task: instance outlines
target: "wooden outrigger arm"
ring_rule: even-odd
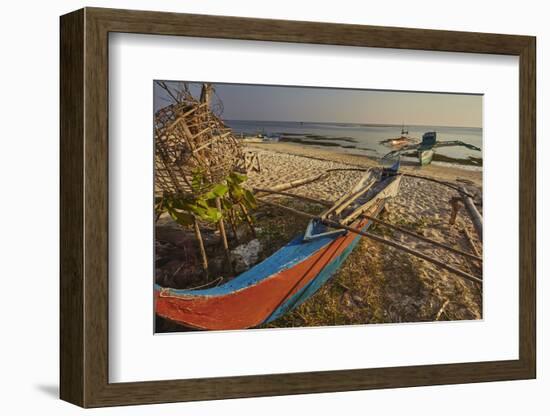
[[[262,199],[258,199],[263,203],[276,207],[306,218],[316,220],[331,228],[343,229],[370,239],[380,243],[385,244],[434,264],[455,274],[467,280],[482,284],[482,279],[478,277],[463,271],[431,257],[418,251],[391,240],[389,240],[371,233],[357,229],[353,227],[331,220],[321,218],[315,215],[311,214],[273,202]]]

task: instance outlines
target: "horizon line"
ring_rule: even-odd
[[[320,124],[353,124],[357,125],[378,126],[398,126],[411,127],[409,126],[418,127],[426,126],[441,127],[447,127],[470,128],[483,129],[483,126],[461,126],[457,125],[435,124],[428,124],[394,123],[387,123],[365,122],[323,121],[314,121],[292,120],[267,120],[247,119],[243,119],[227,118],[219,117],[225,121],[235,121],[258,122],[277,122],[300,123],[307,123],[311,124],[315,123]]]

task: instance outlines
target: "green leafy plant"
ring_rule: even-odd
[[[155,199],[155,210],[157,218],[164,212],[168,213],[174,221],[181,225],[186,226],[192,225],[196,219],[211,223],[215,223],[227,215],[231,215],[231,218],[240,218],[234,211],[236,205],[243,205],[248,209],[253,209],[257,206],[253,194],[241,185],[248,178],[244,175],[233,172],[221,183],[215,184],[208,183],[205,175],[200,171],[195,171],[192,176],[191,183],[193,194],[184,196],[174,195],[165,195]],[[215,205],[218,198],[221,203],[221,210]]]
[[[226,182],[228,187],[228,199],[232,206],[236,204],[243,203],[247,209],[252,209],[256,208],[256,201],[254,196],[252,192],[241,185],[247,178],[246,176],[235,172],[233,172],[226,178]]]

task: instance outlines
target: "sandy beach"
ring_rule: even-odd
[[[347,324],[346,313],[350,322],[404,322],[441,320],[480,319],[482,315],[482,299],[480,287],[434,265],[387,246],[363,238],[358,248],[328,285],[321,290],[310,302],[333,302],[335,287],[340,300],[338,322]],[[381,218],[385,221],[411,230],[432,239],[472,253],[472,247],[465,233],[465,227],[479,252],[481,247],[472,224],[462,206],[455,224],[449,225],[451,210],[450,199],[459,193],[438,183],[415,178],[403,177],[399,194],[388,205]],[[263,171],[249,174],[249,186],[262,188],[313,175],[324,170],[357,166],[362,167],[376,166],[377,162],[367,157],[284,143],[253,144],[247,149],[259,153]],[[292,189],[293,193],[327,201],[334,201],[353,186],[363,173],[350,171],[337,171],[320,181]],[[481,172],[458,168],[432,165],[421,168],[405,165],[401,171],[464,185],[480,201],[482,178]],[[377,226],[376,231],[453,266],[477,275],[482,274],[479,264],[396,231]],[[323,325],[310,318],[312,305],[305,303],[288,317],[289,325],[299,319],[306,325]]]
[[[482,319],[482,247],[475,230],[482,234],[482,151],[481,98],[470,94],[459,99],[454,95],[404,92],[321,89],[158,81],[155,85],[158,98],[155,115],[155,262],[156,332],[196,329],[211,330],[272,327],[276,328],[465,320]],[[400,154],[401,169],[380,176],[380,167],[390,167],[391,159]],[[396,120],[415,120],[409,126]]]

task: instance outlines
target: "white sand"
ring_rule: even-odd
[[[385,278],[395,282],[387,296],[395,300],[395,304],[401,308],[431,308],[433,315],[444,319],[445,313],[449,313],[455,319],[481,319],[481,292],[477,285],[465,280],[430,263],[414,258],[400,251],[363,239],[361,246],[367,256],[372,256],[386,265]],[[438,183],[403,176],[399,195],[389,203],[383,218],[387,222],[411,228],[424,236],[469,252],[473,251],[462,229],[467,228],[471,236],[476,238],[475,229],[462,206],[455,226],[448,225],[451,212],[449,200],[459,193]],[[249,184],[255,187],[267,187],[313,175],[328,169],[355,166],[375,166],[376,162],[365,157],[338,153],[330,150],[302,147],[282,143],[266,144],[254,144],[248,148],[258,152],[262,163],[262,172],[249,174]],[[305,186],[294,188],[291,192],[315,198],[333,201],[351,188],[363,172],[333,172],[327,178]],[[421,169],[406,166],[403,171],[447,181],[459,180],[471,192],[475,192],[480,200],[482,179],[481,172],[430,165]],[[479,266],[462,257],[399,232],[393,232],[391,237],[413,248],[472,274],[481,275]],[[400,281],[407,285],[411,283],[411,272],[423,289],[411,296],[407,290],[401,290]],[[399,312],[396,316],[389,319],[394,322],[400,321]],[[479,241],[475,240],[476,247],[481,252]],[[410,264],[414,265],[412,273]]]

